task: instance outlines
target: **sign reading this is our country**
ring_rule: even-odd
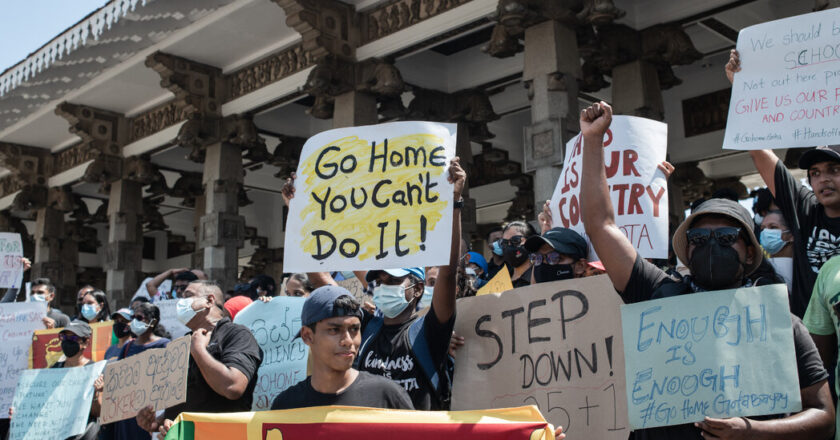
[[[452,226],[453,186],[448,181],[448,166],[455,152],[456,125],[425,122],[396,122],[379,125],[343,128],[326,131],[309,138],[303,148],[295,182],[295,196],[290,203],[284,256],[285,270],[296,272],[385,269],[397,267],[418,267],[448,264]]]
[[[456,358],[451,405],[453,410],[500,408],[526,404],[537,405],[550,424],[563,426],[567,438],[625,440],[629,432],[625,396],[624,364],[619,309],[622,302],[606,275],[581,279],[542,283],[506,292],[459,299],[455,332],[466,339]]]
[[[35,330],[43,328],[42,320],[46,315],[46,304],[42,302],[27,302],[23,303],[10,303],[0,304],[0,346],[0,408],[8,408],[12,401],[20,373],[27,368],[29,348]],[[8,412],[0,410],[0,418],[8,418]]]
[[[638,429],[697,422],[705,417],[722,418],[789,413],[801,411],[800,391],[787,290],[784,283],[759,287],[691,294],[621,306],[621,318],[625,344],[627,404],[631,426]]]
[[[23,266],[20,260],[23,255],[23,251],[20,234],[14,233],[0,233],[0,288],[4,288],[21,287]]]
[[[840,143],[840,126],[836,123],[840,117],[840,12],[836,9],[821,11],[764,23],[745,28],[739,34],[736,47],[740,55],[742,71],[735,73],[723,147],[729,149],[753,149],[805,147]]]
[[[309,353],[308,347],[301,338],[295,338],[301,327],[301,312],[305,298],[299,297],[277,296],[267,303],[256,301],[238,313],[235,318],[234,322],[248,327],[263,352],[263,359],[258,371],[257,384],[253,394],[252,410],[257,411],[270,409],[273,399],[281,392],[305,379],[307,375],[307,361]]]
[[[616,223],[643,258],[665,258],[668,254],[668,200],[666,180],[658,165],[666,159],[667,141],[667,125],[661,122],[638,117],[615,115],[603,141],[605,167]],[[566,154],[562,172],[551,199],[550,207],[554,226],[572,229],[586,237],[583,223],[580,197],[582,169],[583,138],[580,134],[566,144]],[[592,250],[589,260],[598,260]]]

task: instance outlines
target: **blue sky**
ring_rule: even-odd
[[[0,53],[0,73],[20,61],[62,32],[79,21],[93,11],[106,4],[108,0],[0,0]]]

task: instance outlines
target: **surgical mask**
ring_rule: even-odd
[[[430,286],[424,286],[424,293],[419,302],[417,309],[421,310],[431,306],[432,302],[434,288]]]
[[[78,354],[81,349],[80,345],[78,342],[67,340],[61,342],[61,347],[62,351],[67,358],[70,358]]]
[[[504,255],[503,254],[503,250],[502,248],[499,240],[492,242],[492,251],[495,255],[500,256]]]
[[[779,229],[762,229],[759,237],[761,246],[771,255],[776,254],[788,243],[782,239],[782,235],[783,231]]]
[[[35,302],[46,302],[46,298],[45,295],[41,294],[34,294],[30,295],[30,301]]]
[[[356,278],[354,272],[350,271],[342,271],[340,272],[343,277],[348,280]]]
[[[522,246],[507,246],[503,248],[503,257],[504,261],[510,265],[512,269],[518,267],[527,261],[529,257],[529,254],[526,249]]]
[[[130,324],[131,332],[138,336],[142,335],[144,333],[149,329],[149,325],[144,322],[137,319],[133,319]]]
[[[551,264],[543,263],[534,267],[534,278],[537,283],[547,282],[570,279],[574,277],[574,273],[572,264]]]
[[[198,313],[192,308],[193,301],[194,303],[194,298],[181,298],[176,304],[176,316],[179,322],[185,325]]]
[[[83,304],[81,308],[81,314],[87,321],[93,320],[97,316],[98,312],[95,305],[91,304]]]
[[[754,216],[754,222],[758,225],[760,225],[763,221],[764,217],[761,215],[757,213]]]
[[[114,322],[113,327],[114,334],[117,338],[121,338],[129,336],[129,328],[127,324],[122,322]]]
[[[473,277],[474,279],[477,275],[474,269],[467,267],[469,268],[465,268],[465,274],[469,277]]]
[[[406,288],[402,286],[381,285],[374,288],[374,303],[383,313],[386,318],[394,318],[402,313],[410,303],[405,298],[405,292]]]
[[[704,244],[695,247],[688,264],[692,276],[700,287],[709,290],[718,290],[732,286],[737,282],[743,273],[743,265],[737,252],[731,245],[722,245],[713,237]]]

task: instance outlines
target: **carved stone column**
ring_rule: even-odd
[[[141,218],[143,210],[142,187],[141,183],[125,179],[121,179],[111,184],[108,202],[108,242],[105,247],[105,257],[103,266],[107,274],[106,284],[109,301],[122,307],[127,306],[131,297],[138,287],[142,277],[141,271],[142,259],[143,237]]]
[[[339,95],[335,97],[334,105],[333,124],[333,128],[347,127],[376,124],[378,122],[376,97],[370,94],[353,90]]]
[[[53,306],[64,305],[64,311],[70,311],[75,303],[76,274],[75,270],[78,259],[78,254],[72,255],[66,255],[73,250],[63,251],[65,232],[64,213],[47,205],[36,210],[35,251],[31,275],[32,279],[43,277],[48,277],[57,289],[56,296],[57,300]]]

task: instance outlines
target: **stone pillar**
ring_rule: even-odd
[[[367,93],[355,91],[351,91],[336,96],[334,102],[333,125],[334,128],[348,127],[364,125],[370,125],[378,123],[376,96]]]
[[[64,310],[70,312],[75,304],[76,285],[75,270],[78,261],[78,253],[69,256],[69,251],[63,251],[65,232],[64,223],[64,213],[49,207],[44,207],[36,210],[35,245],[35,251],[31,275],[32,279],[46,277],[50,279],[57,289],[56,296],[53,306],[65,305]]]
[[[201,218],[199,247],[204,250],[204,270],[210,279],[219,283],[224,290],[232,289],[236,282],[238,273],[238,248],[242,247],[244,236],[244,218],[238,214],[238,194],[243,181],[241,150],[238,146],[225,142],[218,142],[206,147],[206,158],[204,164],[203,182],[205,187],[205,215]]]
[[[612,92],[614,114],[631,115],[660,120],[664,120],[664,108],[659,79],[656,67],[648,61],[637,60],[614,67],[612,71],[612,77],[613,81]]]
[[[108,242],[105,247],[105,257],[103,267],[106,271],[106,292],[113,310],[128,306],[131,298],[142,280],[141,268],[142,260],[143,235],[141,217],[143,211],[142,184],[134,181],[122,179],[111,184],[108,202]]]
[[[201,220],[205,213],[205,195],[203,194],[195,198],[193,221],[193,227],[194,235],[192,238],[196,244],[199,244],[201,240],[200,231],[201,233]],[[204,250],[197,245],[196,248],[192,255],[191,262],[191,268],[204,268]]]
[[[579,131],[578,92],[577,78],[581,76],[576,34],[573,28],[554,20],[548,20],[525,29],[524,71],[523,76],[531,103],[531,113],[532,125],[525,128],[525,171],[534,171],[534,207],[539,208],[552,194],[561,172],[565,143]]]

